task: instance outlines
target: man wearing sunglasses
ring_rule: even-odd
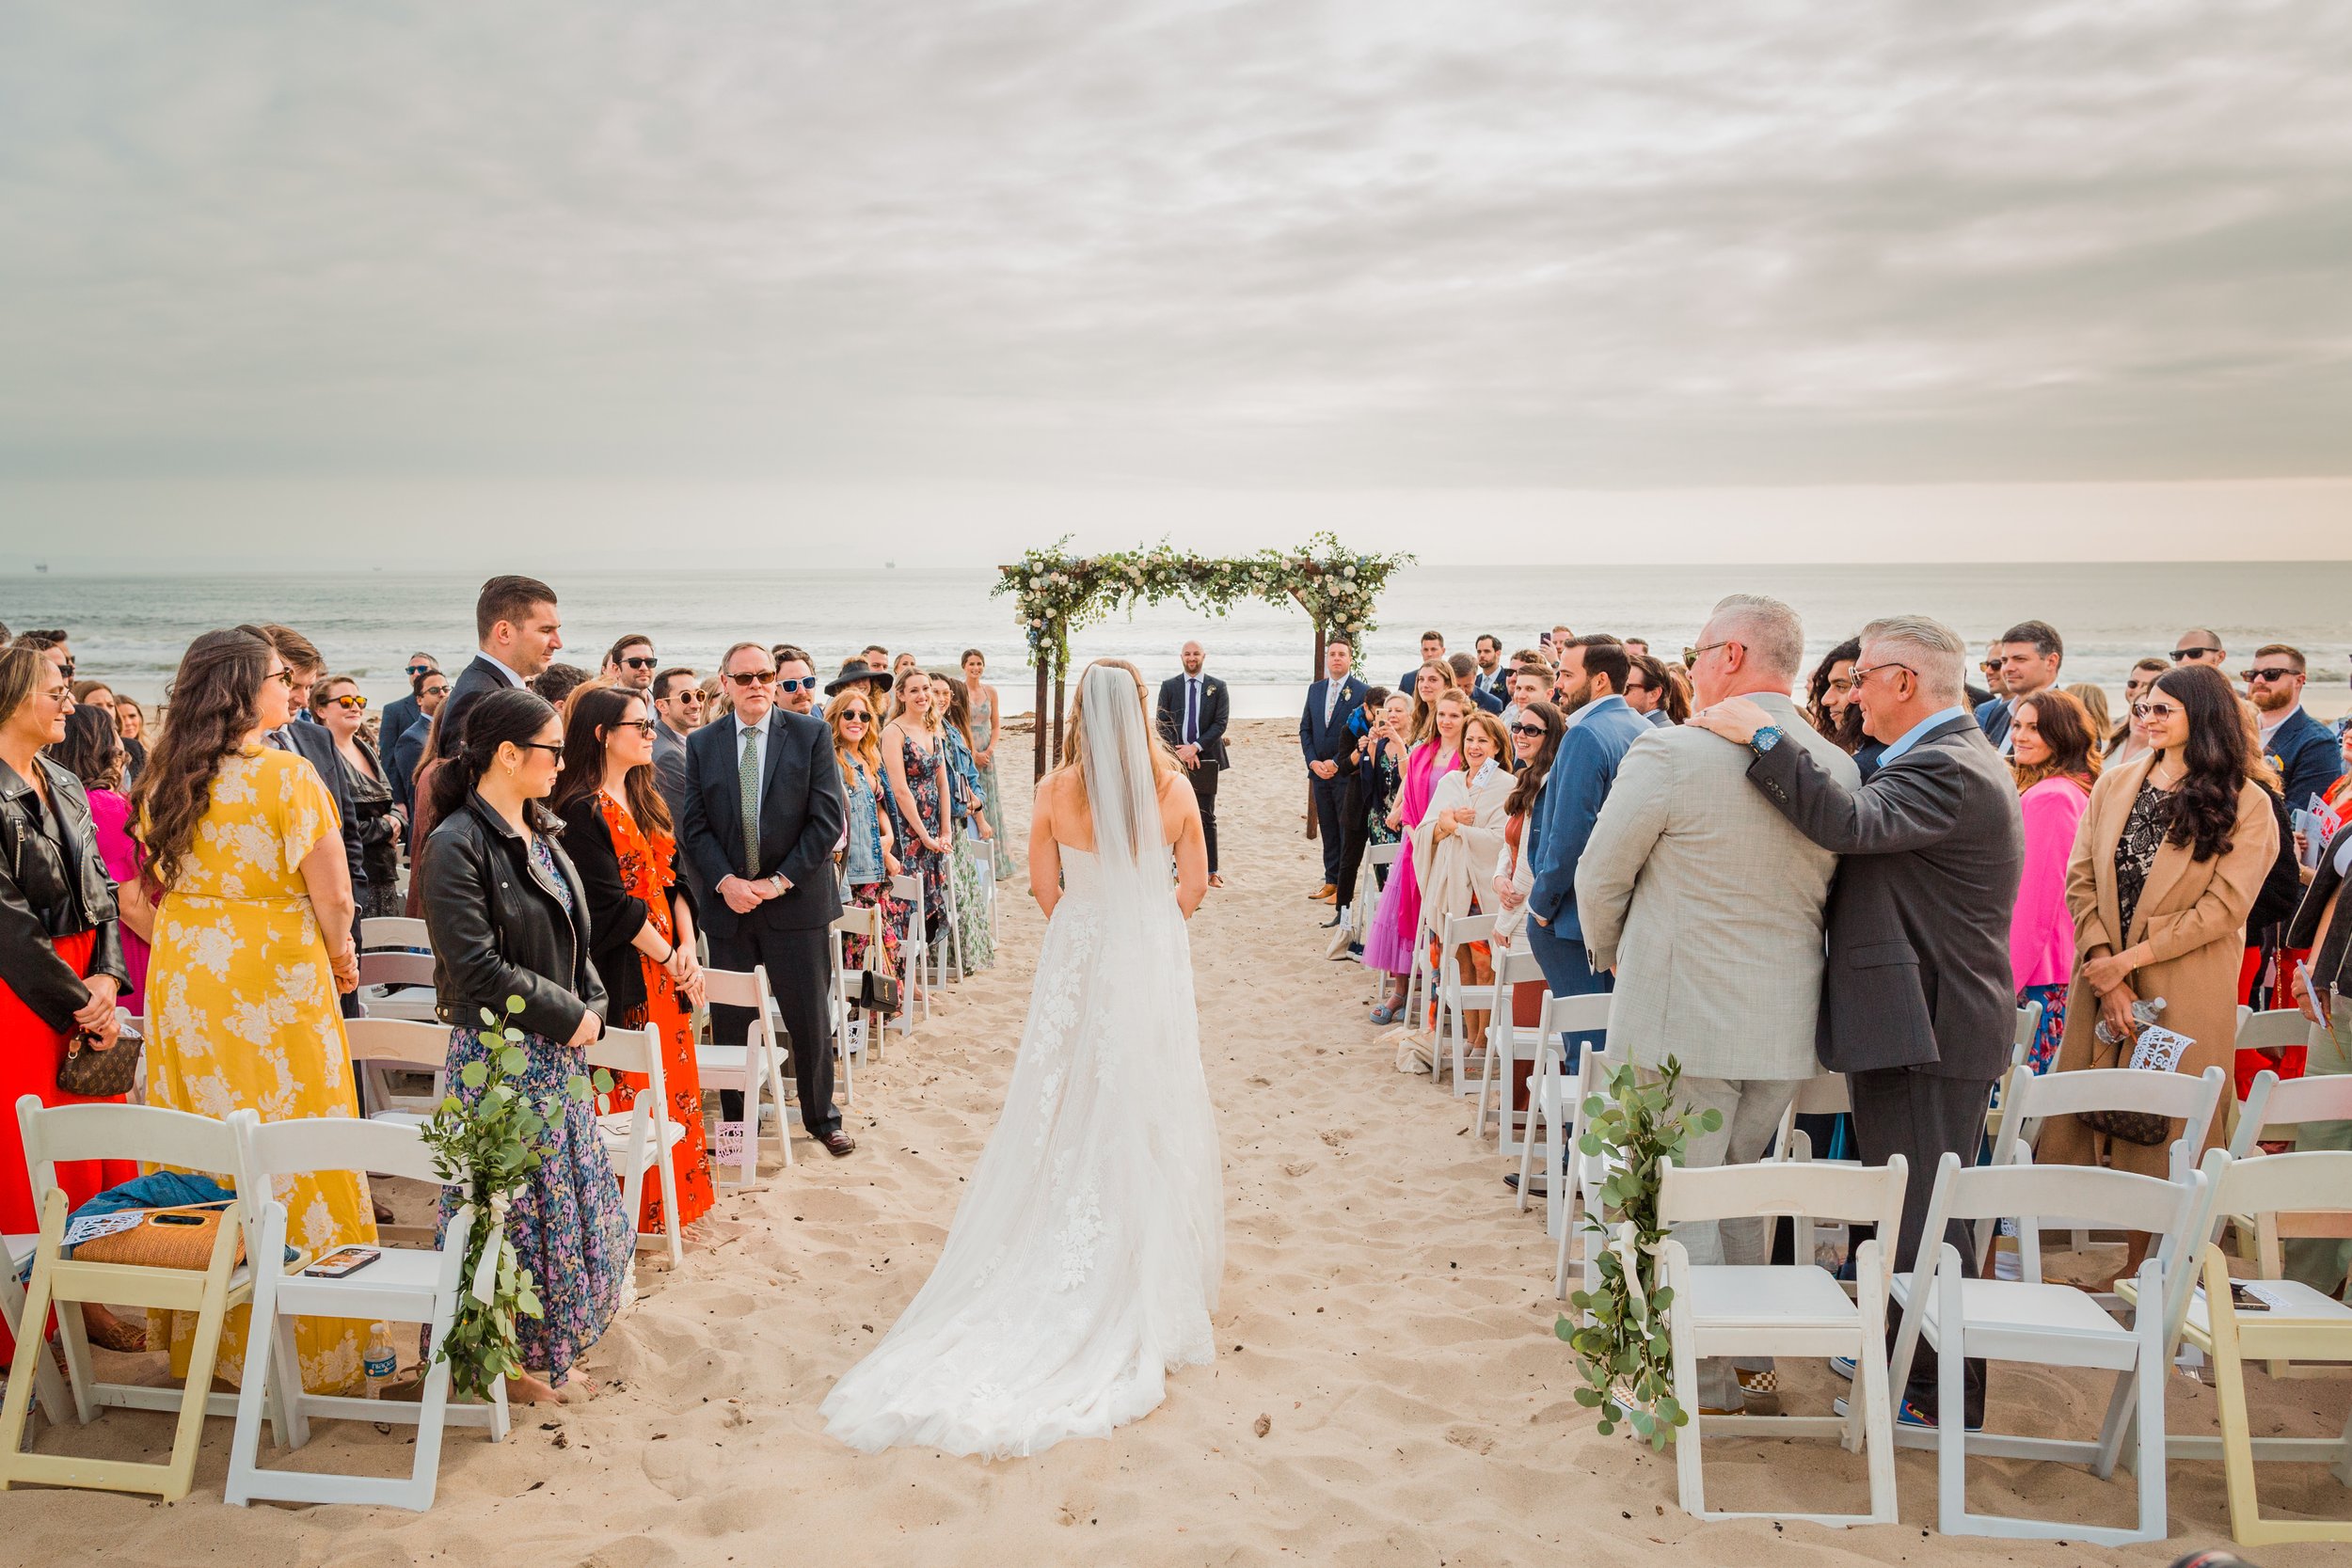
[[[2312,795],[2325,796],[2342,775],[2341,753],[2337,738],[2301,707],[2300,700],[2307,679],[2306,659],[2300,650],[2281,642],[2264,645],[2254,657],[2253,667],[2239,673],[2261,717],[2261,751],[2284,781],[2284,800],[2293,810],[2306,810]]]
[[[630,635],[620,639],[609,649],[599,673],[599,679],[611,686],[643,694],[650,690],[659,661],[650,639],[641,635]]]
[[[2169,657],[2176,667],[2191,663],[2205,663],[2219,669],[2225,665],[2227,657],[2219,636],[2209,628],[2198,627],[2183,632]]]
[[[409,688],[407,693],[386,705],[379,722],[378,742],[381,753],[388,761],[394,756],[399,742],[409,727],[422,723],[427,719],[418,697],[427,677],[440,674],[438,662],[431,654],[417,652],[410,655],[404,671]]]
[[[775,702],[786,710],[813,717],[821,716],[818,694],[818,680],[814,673],[813,663],[806,652],[791,644],[782,644],[775,651],[777,672]]]
[[[448,676],[436,670],[416,678],[415,698],[419,713],[418,721],[407,727],[385,753],[391,773],[395,799],[412,823],[417,816],[414,796],[415,774],[423,758],[425,742],[430,735],[434,716],[437,714],[451,691],[453,686]]]
[[[657,788],[669,807],[674,823],[682,822],[688,781],[686,748],[689,736],[703,725],[706,705],[695,671],[679,665],[658,672],[651,689],[653,712],[656,723],[653,739]]]
[[[708,937],[712,968],[742,972],[764,965],[787,1031],[804,1128],[836,1158],[854,1151],[833,1098],[834,1049],[827,1000],[830,968],[827,932],[843,910],[830,855],[846,828],[846,802],[829,730],[823,722],[776,704],[777,671],[767,646],[744,641],[727,649],[720,670],[733,706],[729,717],[698,729],[687,740],[688,775],[678,840]],[[725,1044],[744,1043],[752,1009],[713,1006],[712,1038]],[[722,1092],[722,1115],[733,1120],[742,1117],[741,1096]]]

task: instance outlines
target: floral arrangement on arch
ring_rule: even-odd
[[[994,594],[1013,594],[1032,657],[1050,651],[1057,665],[1067,663],[1069,633],[1099,621],[1116,608],[1176,599],[1206,613],[1223,614],[1243,598],[1300,606],[1331,636],[1344,636],[1359,654],[1362,636],[1377,626],[1374,606],[1391,573],[1412,560],[1411,555],[1349,551],[1331,532],[1320,532],[1294,550],[1268,549],[1242,558],[1214,558],[1180,553],[1164,541],[1149,548],[1072,558],[1064,549],[1069,538],[1026,552],[1020,562],[1003,568]]]

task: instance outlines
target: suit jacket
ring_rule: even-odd
[[[1311,684],[1299,725],[1299,738],[1305,761],[1343,760],[1353,747],[1354,737],[1346,723],[1351,714],[1360,706],[1368,688],[1362,680],[1352,673],[1343,679],[1330,723],[1326,724],[1325,706],[1330,683],[1327,677]]]
[[[1512,673],[1510,668],[1500,665],[1493,673],[1479,672],[1474,677],[1474,684],[1477,689],[1494,696],[1500,701],[1507,699],[1507,685]]]
[[[2007,698],[1996,696],[1988,699],[1974,709],[1975,721],[1997,752],[2011,724],[2012,717]]]
[[[669,808],[674,824],[683,824],[686,800],[691,790],[687,754],[688,737],[675,735],[666,723],[656,720],[653,763],[655,768],[657,787]]]
[[[389,762],[397,755],[399,742],[411,727],[428,723],[429,720],[421,712],[414,694],[397,698],[386,705],[379,721],[377,744],[380,754]],[[395,803],[406,810],[410,807],[409,782],[404,775],[389,779]]]
[[[430,730],[430,716],[418,722],[410,725],[384,753],[386,766],[394,783],[395,800],[405,807],[413,824],[418,815],[415,794],[415,774],[423,757],[424,744]]]
[[[1577,911],[1595,970],[1616,970],[1613,1039],[1625,1041],[1635,1064],[1655,1069],[1672,1054],[1693,1075],[1740,1080],[1808,1078],[1817,1074],[1815,1039],[1823,968],[1823,912],[1837,859],[1799,832],[1746,778],[1751,753],[1700,729],[1676,726],[1648,731],[1628,750],[1575,872]],[[1787,738],[1844,786],[1857,782],[1851,759],[1815,731],[1787,697],[1767,691],[1753,698],[1771,711]]]
[[[323,725],[294,719],[272,734],[272,742],[309,760],[335,800],[355,896],[363,909],[369,881],[365,872],[361,831],[350,789],[332,736]]]
[[[1469,693],[1480,708],[1487,712],[1500,714],[1506,705],[1502,698],[1490,691],[1473,687]]]
[[[1225,738],[1230,718],[1230,694],[1225,681],[1205,673],[1200,677],[1201,684],[1198,720],[1201,760],[1221,769],[1232,767]],[[1157,721],[1162,737],[1171,750],[1183,742],[1186,677],[1181,673],[1164,679],[1158,694]]]
[[[1828,908],[1829,973],[1820,999],[1819,1049],[1821,1066],[1836,1072],[1908,1068],[1945,1077],[1991,1081],[2005,1069],[2013,1039],[2015,995],[2008,943],[2023,863],[2023,825],[2014,776],[1969,717],[1955,717],[1933,729],[1858,787],[1784,742],[1754,759],[1747,772],[1765,796],[1815,844],[1842,855]]]
[[[679,839],[698,912],[712,935],[731,937],[745,920],[781,930],[827,926],[843,911],[830,857],[846,823],[845,799],[828,728],[822,721],[778,707],[771,712],[763,751],[756,860],[752,880],[781,873],[791,885],[784,895],[761,904],[750,915],[738,916],[716,891],[721,879],[742,872],[744,834],[739,785],[739,727],[733,717],[707,724],[687,738],[688,786]]]
[[[1663,728],[1671,728],[1674,722],[1663,708],[1656,708],[1643,716],[1651,727]]]
[[[2337,736],[2299,706],[2264,746],[2264,752],[2282,777],[2286,805],[2296,810],[2307,809],[2311,795],[2324,796],[2343,774],[2340,746]]]
[[[1563,938],[1583,939],[1574,899],[1577,867],[1627,752],[1652,728],[1617,695],[1593,702],[1578,723],[1565,733],[1530,819],[1527,855],[1534,869],[1530,915],[1543,919]]]
[[[469,707],[485,694],[510,688],[514,684],[495,661],[478,653],[456,678],[438,716],[440,721],[435,753],[444,759],[456,753],[462,736],[464,718]]]

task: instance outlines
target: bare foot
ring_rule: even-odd
[[[143,1353],[148,1349],[145,1321],[131,1322],[118,1317],[103,1305],[88,1303],[83,1307],[83,1321],[89,1341],[106,1350],[121,1353]]]
[[[509,1403],[530,1404],[566,1402],[564,1393],[535,1374],[527,1371],[517,1376],[509,1376],[506,1386]]]

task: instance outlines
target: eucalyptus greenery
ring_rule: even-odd
[[[1204,612],[1220,614],[1244,598],[1300,605],[1330,637],[1344,637],[1360,651],[1361,635],[1376,626],[1373,605],[1390,575],[1411,556],[1350,551],[1327,531],[1294,550],[1268,549],[1242,558],[1210,558],[1178,552],[1165,541],[1148,549],[1073,557],[1065,549],[1069,538],[1027,551],[1020,562],[1003,568],[995,594],[1013,594],[1032,656],[1050,652],[1057,662],[1067,662],[1069,633],[1099,621],[1115,608],[1176,599]]]
[[[510,1198],[542,1164],[550,1148],[550,1130],[564,1114],[564,1099],[580,1102],[612,1089],[611,1073],[572,1074],[560,1096],[534,1101],[516,1084],[530,1065],[524,1031],[485,1008],[481,1011],[490,1058],[469,1063],[458,1074],[465,1089],[477,1092],[469,1101],[452,1092],[421,1130],[442,1180],[461,1186],[475,1213],[461,1277],[467,1283],[438,1355],[450,1363],[453,1391],[461,1398],[485,1398],[499,1379],[522,1372],[516,1326],[518,1318],[544,1316],[532,1272],[521,1265],[501,1220]],[[499,1248],[489,1297],[482,1300],[471,1289],[494,1234]],[[510,995],[504,1002],[510,1019],[523,1010],[523,998]]]
[[[1589,1247],[1597,1249],[1597,1290],[1573,1293],[1570,1305],[1591,1320],[1581,1327],[1567,1315],[1558,1318],[1553,1332],[1571,1346],[1586,1385],[1574,1392],[1579,1404],[1600,1411],[1599,1433],[1611,1434],[1621,1421],[1658,1450],[1664,1449],[1690,1418],[1673,1395],[1672,1358],[1666,1315],[1674,1292],[1659,1279],[1657,1247],[1666,1235],[1658,1219],[1660,1189],[1666,1162],[1681,1162],[1691,1134],[1722,1127],[1720,1110],[1695,1112],[1676,1101],[1681,1066],[1670,1056],[1661,1072],[1645,1084],[1631,1065],[1620,1067],[1609,1078],[1606,1098],[1597,1093],[1586,1099],[1578,1148],[1586,1158],[1607,1156],[1607,1176],[1599,1190],[1601,1213],[1585,1215]],[[1631,1223],[1636,1276],[1629,1283],[1622,1257],[1608,1244],[1619,1226]]]

